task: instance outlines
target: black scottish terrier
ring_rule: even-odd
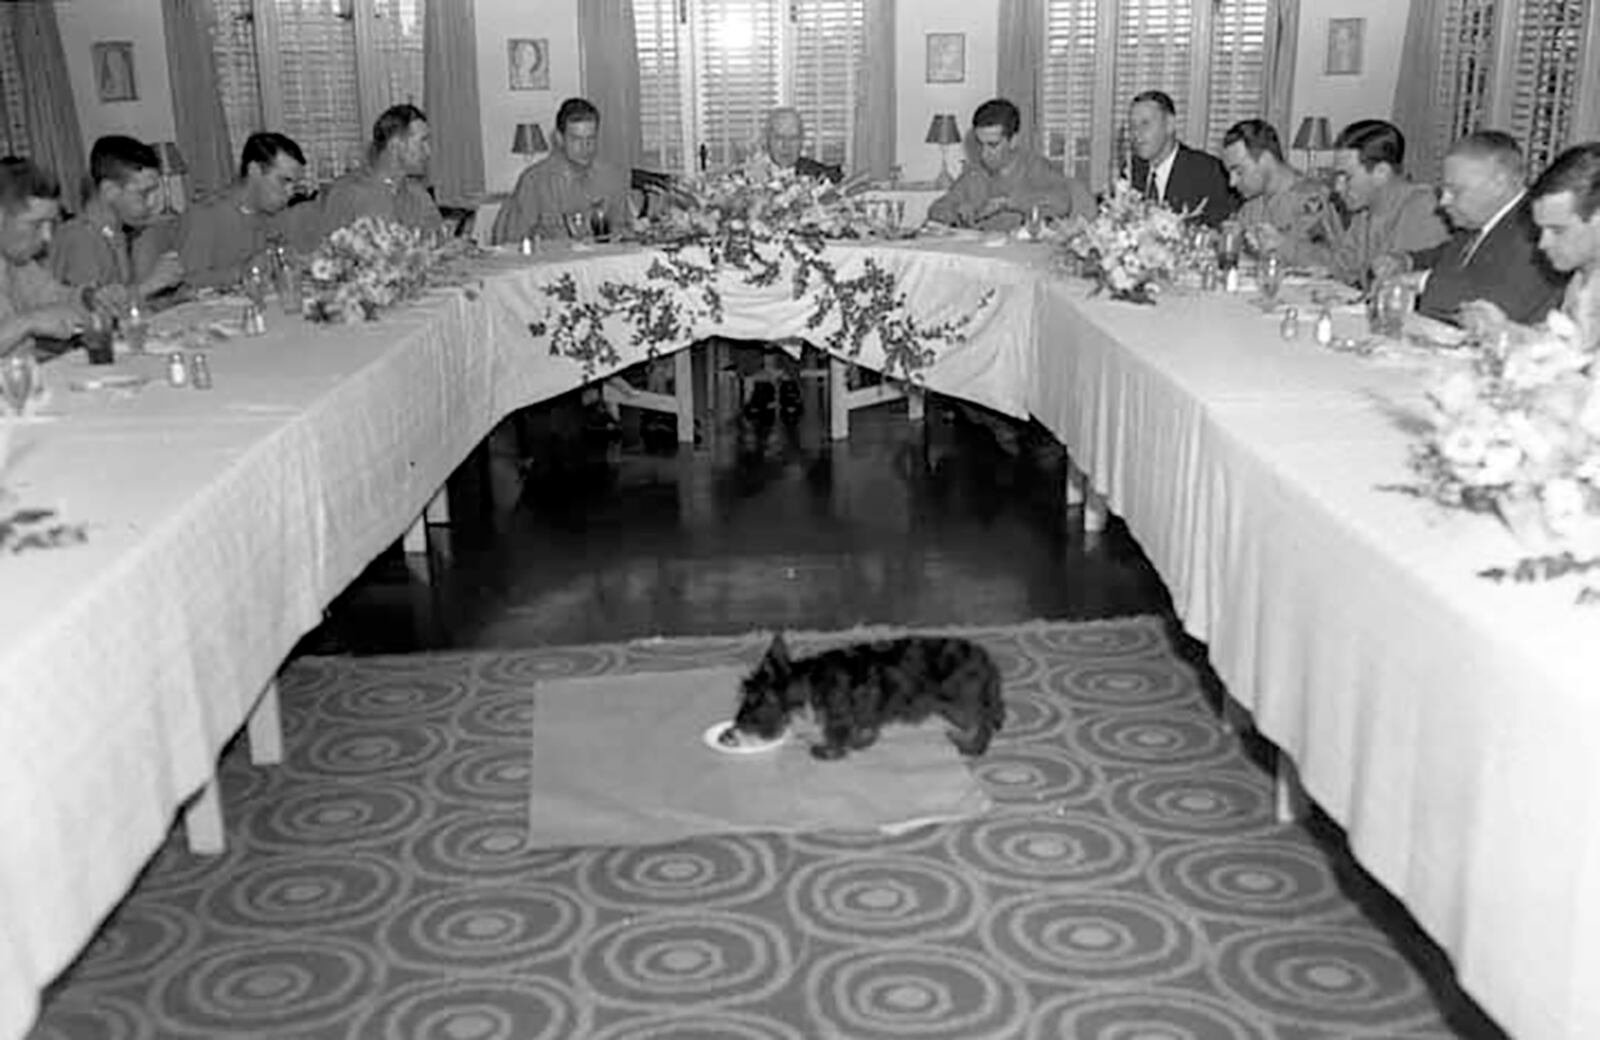
[[[741,684],[741,698],[733,728],[766,740],[777,739],[796,713],[809,710],[821,733],[811,752],[817,759],[832,760],[874,744],[884,724],[894,722],[917,723],[938,714],[950,724],[950,740],[964,756],[982,755],[1005,719],[999,670],[985,649],[966,639],[938,637],[910,637],[850,645],[792,661],[781,635],[776,635],[759,665]]]

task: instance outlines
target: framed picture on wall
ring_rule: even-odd
[[[550,90],[548,65],[549,39],[517,38],[508,40],[509,87],[513,91],[527,91]]]
[[[1358,75],[1362,74],[1365,19],[1361,18],[1329,19],[1325,75]]]
[[[99,102],[122,102],[138,100],[132,43],[127,41],[96,42],[92,46],[92,58]]]
[[[926,83],[963,83],[965,79],[965,35],[961,33],[927,33],[926,38]]]

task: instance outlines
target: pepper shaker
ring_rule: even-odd
[[[1333,322],[1331,312],[1327,307],[1323,307],[1319,312],[1315,321],[1313,336],[1319,346],[1328,347],[1333,343]]]
[[[1281,337],[1285,340],[1294,340],[1298,338],[1300,331],[1300,317],[1297,307],[1286,307],[1280,327]]]
[[[207,355],[203,352],[195,352],[190,357],[189,363],[191,385],[197,390],[209,390],[213,386]]]

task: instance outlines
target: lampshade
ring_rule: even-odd
[[[961,133],[954,114],[936,114],[931,123],[926,138],[926,143],[942,145],[952,145],[961,143]]]
[[[174,176],[186,173],[186,165],[175,142],[161,142],[158,149],[162,174],[168,176]]]
[[[1303,118],[1295,136],[1292,147],[1298,150],[1328,151],[1332,146],[1329,121],[1327,117],[1314,117],[1308,116]]]
[[[550,151],[541,127],[539,123],[520,123],[516,126],[512,150],[514,154],[523,155],[531,155]]]

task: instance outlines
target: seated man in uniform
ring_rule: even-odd
[[[321,234],[322,238],[362,217],[385,218],[427,233],[445,229],[444,217],[423,183],[431,155],[430,128],[423,112],[411,104],[399,104],[388,109],[374,122],[367,166],[344,175],[329,186],[322,202]]]
[[[81,213],[55,231],[50,250],[51,269],[56,278],[66,285],[94,288],[97,299],[116,306],[125,306],[131,296],[145,299],[176,287],[182,280],[182,271],[176,253],[165,252],[144,270],[130,241],[151,224],[159,209],[161,189],[159,157],[152,146],[126,136],[111,135],[97,139],[90,153],[90,192]]]
[[[226,286],[240,283],[249,263],[261,261],[272,244],[280,242],[295,252],[308,252],[318,241],[317,210],[314,204],[289,205],[295,187],[304,173],[305,158],[298,144],[283,134],[267,132],[250,135],[242,149],[239,180],[225,191],[188,210],[181,218],[178,239],[180,260],[188,284],[196,286]]]
[[[612,228],[623,229],[630,225],[630,173],[598,155],[600,113],[592,103],[580,97],[564,100],[556,115],[555,147],[546,158],[526,169],[494,222],[492,242],[515,243],[535,233],[549,237],[565,237],[570,233],[565,220],[570,215],[580,215],[587,229],[589,215],[597,203],[601,205]]]
[[[1289,265],[1299,267],[1327,267],[1331,258],[1331,244],[1337,223],[1326,186],[1296,170],[1285,161],[1276,130],[1263,120],[1253,119],[1234,124],[1223,137],[1223,159],[1230,175],[1230,184],[1245,200],[1235,215],[1255,249],[1262,254],[1275,252]]]
[[[1022,226],[1036,206],[1042,217],[1093,216],[1095,208],[1092,196],[1084,186],[1055,168],[1047,159],[1017,141],[1021,116],[1013,102],[997,98],[981,104],[973,116],[973,136],[979,162],[969,163],[949,191],[931,204],[928,215],[930,222],[1006,232]]]
[[[81,292],[58,282],[40,262],[49,247],[59,212],[60,186],[55,177],[24,158],[0,158],[0,358],[32,346],[36,337],[67,339],[79,331],[89,315]]]

